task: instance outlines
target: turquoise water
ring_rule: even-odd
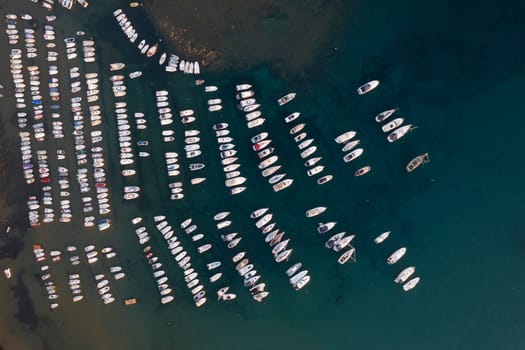
[[[52,225],[24,233],[25,247],[17,259],[8,263],[21,273],[17,281],[0,282],[4,328],[13,332],[1,332],[0,343],[4,348],[99,349],[246,349],[288,348],[319,349],[520,349],[525,347],[522,333],[525,284],[521,277],[525,248],[523,212],[522,117],[525,110],[520,99],[525,76],[523,66],[525,52],[520,42],[525,31],[520,17],[524,6],[517,2],[498,5],[416,2],[407,0],[399,2],[358,2],[341,7],[347,25],[334,31],[332,41],[317,65],[300,75],[282,80],[268,63],[250,71],[239,71],[203,76],[208,82],[219,86],[224,105],[222,117],[206,113],[206,97],[187,75],[167,79],[129,49],[108,18],[86,25],[100,45],[103,79],[108,77],[107,64],[120,60],[145,71],[144,78],[128,83],[130,110],[148,112],[153,158],[140,162],[139,177],[145,193],[137,203],[122,203],[118,189],[123,185],[117,164],[117,142],[108,138],[115,226],[110,233],[84,232],[79,221],[71,225]],[[129,220],[139,214],[149,218],[165,212],[173,225],[191,216],[214,245],[214,257],[225,261],[225,279],[239,296],[233,303],[216,303],[209,288],[210,302],[200,310],[194,307],[180,272],[151,224],[154,249],[163,257],[178,300],[169,306],[160,306],[149,268],[145,262]],[[42,242],[48,250],[61,249],[67,244],[114,244],[129,278],[117,287],[118,305],[104,306],[96,297],[87,266],[82,267],[87,303],[72,305],[64,283],[60,309],[51,314],[32,259],[30,244]],[[168,202],[162,153],[167,149],[152,137],[160,134],[154,107],[154,89],[169,87],[173,109],[194,108],[198,117],[195,127],[201,130],[206,182],[194,188],[186,184],[184,201]],[[234,108],[234,84],[240,81],[252,82],[267,120],[263,127],[269,131],[286,172],[296,181],[292,187],[275,195],[257,171],[255,155],[249,148],[249,136],[242,115]],[[280,227],[290,235],[295,259],[302,260],[312,276],[312,282],[298,294],[289,286],[282,267],[276,264],[248,216],[254,208],[270,206]],[[231,252],[221,243],[211,216],[220,210],[232,210],[233,229],[243,234],[242,250],[247,250],[272,294],[261,305],[252,301],[230,262]],[[282,117],[298,109],[309,134],[315,138],[325,166],[335,179],[325,186],[318,186],[307,175]],[[249,190],[235,198],[227,195],[211,124],[229,121]],[[338,228],[356,234],[357,263],[340,267],[315,231],[318,220],[305,219],[303,211],[319,204],[330,208],[319,220],[338,221]],[[397,143],[389,144],[372,118],[379,112],[392,107],[418,128]],[[354,164],[344,164],[333,137],[349,129],[357,129],[366,153]],[[415,265],[422,279],[417,288],[407,294],[391,281],[402,266]],[[403,168],[413,156],[429,151],[431,163],[409,175]],[[359,98],[354,88],[372,78],[381,80],[380,88]],[[400,246],[406,246],[409,252],[395,268],[385,264],[386,257]],[[116,135],[109,86],[105,85],[108,135]],[[292,90],[299,94],[295,101],[278,110],[275,99]],[[393,234],[381,247],[371,243],[374,236],[388,228]],[[70,33],[85,27],[72,25],[76,16],[86,16],[79,10],[63,21]],[[370,175],[356,179],[352,172],[366,163],[374,167]],[[177,141],[172,149],[182,148],[182,124],[175,124]],[[121,301],[135,295],[140,301],[135,307],[123,308]],[[54,265],[59,281],[65,282],[66,264]],[[108,4],[90,9],[109,16]],[[28,288],[28,298],[21,297],[21,284]],[[195,266],[205,266],[195,253]],[[185,247],[196,250],[187,239]]]

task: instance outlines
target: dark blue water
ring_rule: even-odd
[[[143,79],[128,83],[130,108],[149,113],[154,156],[140,164],[140,179],[146,194],[139,203],[122,204],[118,190],[122,185],[116,163],[112,166],[115,214],[115,230],[106,236],[79,231],[65,238],[68,229],[57,225],[27,234],[26,249],[18,260],[39,320],[32,348],[54,348],[205,349],[285,348],[324,349],[523,349],[525,341],[522,335],[525,285],[521,276],[525,256],[524,193],[522,157],[522,96],[525,24],[520,20],[525,6],[519,1],[497,4],[445,2],[438,3],[403,0],[399,2],[357,2],[341,5],[341,18],[317,64],[294,76],[275,69],[269,61],[250,71],[230,71],[203,75],[208,83],[217,85],[225,106],[222,115],[210,115],[206,110],[206,97],[187,75],[167,78],[131,50],[108,16],[106,6],[94,7],[100,15],[98,26],[87,25],[101,46],[104,75],[110,62],[121,61],[145,72]],[[220,210],[232,210],[233,229],[243,234],[242,249],[248,251],[272,294],[261,305],[252,301],[230,263],[225,263],[225,279],[239,296],[233,303],[217,303],[210,288],[210,303],[196,310],[183,283],[181,270],[170,260],[167,272],[173,277],[177,302],[160,308],[153,281],[128,220],[139,214],[149,219],[164,212],[174,225],[191,216],[216,247],[213,257],[229,261],[232,253],[222,245],[211,216]],[[104,306],[93,296],[85,303],[77,306],[64,300],[59,311],[50,313],[38,282],[31,279],[36,270],[28,245],[37,241],[55,249],[76,241],[115,244],[131,281],[118,292],[121,298],[137,296],[141,302],[132,309],[120,305]],[[194,189],[187,183],[184,201],[167,202],[166,179],[156,119],[153,90],[169,87],[173,109],[194,108],[198,117],[195,127],[200,129],[207,181]],[[242,81],[252,83],[266,119],[264,129],[270,132],[285,172],[296,181],[292,187],[275,195],[256,169],[256,157],[249,148],[249,138],[259,131],[248,131],[241,115],[234,107],[234,84]],[[257,207],[270,207],[279,226],[289,234],[296,258],[309,269],[313,281],[298,294],[288,285],[283,267],[273,262],[268,248],[247,215]],[[237,143],[242,174],[248,178],[248,190],[234,199],[227,194],[211,125],[226,120]],[[282,117],[299,110],[309,136],[315,138],[327,172],[334,175],[333,182],[320,187],[308,176]],[[318,221],[337,221],[339,229],[356,234],[357,264],[337,265],[337,256],[322,246],[326,238],[318,236],[314,229]],[[395,106],[398,114],[419,128],[398,142],[388,143],[373,116]],[[347,165],[332,138],[349,129],[356,130],[366,151],[360,159]],[[422,280],[415,290],[405,294],[392,280],[403,266],[415,265]],[[404,165],[414,156],[429,151],[431,162],[409,175]],[[385,258],[399,246],[407,246],[408,254],[394,267],[386,265]],[[381,86],[367,95],[357,96],[354,88],[371,79],[380,79]],[[318,220],[305,218],[304,210],[320,205],[328,206],[328,211]],[[292,90],[299,94],[294,101],[280,110],[274,100]],[[375,235],[390,229],[393,235],[380,247],[372,243]],[[370,163],[373,172],[360,178],[352,176],[356,168]],[[159,235],[153,243],[168,262],[169,255]],[[178,139],[172,150],[182,149],[182,124],[175,124]],[[116,140],[107,140],[113,162],[118,158]],[[107,132],[115,134],[114,120],[108,117]],[[205,263],[195,256],[196,267]],[[20,343],[27,336],[18,331]],[[80,10],[70,16],[86,16]],[[17,297],[6,293],[6,300]]]

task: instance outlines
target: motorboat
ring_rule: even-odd
[[[317,228],[317,232],[320,234],[323,234],[330,231],[338,223],[336,222],[329,222],[327,223],[319,223]]]
[[[219,221],[227,217],[230,213],[229,211],[223,211],[225,212],[220,212],[215,215],[213,216],[215,217],[213,217],[215,221]]]
[[[309,167],[313,166],[317,163],[323,158],[321,157],[313,157],[315,158],[308,159],[304,164],[305,167]]]
[[[353,140],[355,141],[351,141],[345,144],[342,149],[342,152],[347,152],[351,150],[355,147],[360,144],[360,140]]]
[[[258,151],[262,150],[268,146],[272,141],[271,139],[267,139],[269,140],[265,140],[255,143],[252,147],[254,151]]]
[[[411,266],[404,269],[398,274],[394,280],[395,283],[399,283],[401,284],[406,282],[410,276],[412,276],[416,269],[414,266]]]
[[[404,121],[404,118],[397,118],[383,125],[381,128],[383,132],[388,132],[402,125]]]
[[[316,181],[318,185],[321,185],[331,181],[333,179],[333,175],[329,175],[331,174],[327,175],[326,175],[320,178]]]
[[[376,244],[380,244],[381,243],[388,238],[391,232],[392,231],[387,231],[385,232],[384,232],[379,235],[374,239],[374,243]]]
[[[299,134],[295,136],[294,135],[294,140],[296,143],[301,141],[307,137],[307,133],[305,132],[303,132]]]
[[[272,187],[274,191],[274,192],[278,192],[292,185],[294,180],[292,179],[285,179],[274,185]]]
[[[343,249],[348,246],[355,237],[355,235],[351,235],[340,239],[336,241],[333,247],[333,250],[337,252],[341,251]]]
[[[390,142],[394,142],[398,140],[404,136],[409,132],[415,129],[416,127],[410,124],[404,126],[402,126],[398,128],[392,132],[388,135],[387,140]]]
[[[424,154],[419,155],[411,160],[407,165],[406,168],[407,172],[411,172],[421,165],[430,162],[429,156],[428,153],[424,153]]]
[[[339,232],[330,237],[325,243],[325,247],[329,249],[333,249],[336,242],[343,238],[346,233],[347,232]]]
[[[318,207],[317,207],[307,210],[305,214],[308,218],[317,216],[323,213],[327,210],[327,207],[320,206]]]
[[[278,174],[271,177],[268,181],[270,184],[274,184],[280,181],[285,175],[286,177],[286,173],[282,173],[284,174]]]
[[[403,248],[400,248],[391,254],[387,259],[387,264],[391,265],[396,263],[405,255],[407,250],[406,247],[401,247]]]
[[[257,218],[258,218],[265,214],[269,209],[270,208],[261,208],[254,211],[250,214],[250,218],[254,219]]]
[[[363,154],[364,150],[363,148],[357,148],[344,156],[343,159],[345,163],[351,162]]]
[[[303,263],[300,262],[296,263],[286,270],[286,274],[289,278],[290,277],[296,273],[302,266],[302,264]]]
[[[257,155],[259,159],[263,159],[274,152],[275,150],[275,148],[273,147],[269,147],[257,153]]]
[[[340,264],[344,264],[350,259],[354,260],[355,262],[355,248],[352,247],[352,248],[344,252],[338,259],[338,263]]]
[[[316,152],[317,148],[317,146],[311,146],[307,148],[307,149],[300,153],[301,158],[304,159],[308,158],[309,157],[314,153]]]
[[[362,95],[367,93],[373,90],[379,86],[380,82],[379,80],[372,80],[358,87],[357,90],[358,95]]]
[[[375,117],[375,121],[379,123],[383,122],[384,121],[387,119],[397,111],[397,108],[392,109],[386,110],[380,113]]]
[[[274,155],[264,160],[258,164],[259,169],[263,170],[264,169],[275,163],[278,159],[278,156]]]
[[[358,177],[366,174],[371,171],[371,166],[369,166],[367,165],[355,171],[354,176]]]
[[[318,165],[308,170],[307,173],[308,176],[313,176],[318,174],[324,170],[324,166]]]
[[[148,58],[154,56],[156,54],[158,47],[158,43],[156,43],[156,44],[152,46],[146,51],[146,55]]]
[[[415,277],[403,285],[403,289],[404,291],[408,291],[412,289],[419,283],[420,279],[420,277]]]
[[[246,182],[247,178],[240,176],[234,178],[225,180],[225,186],[228,187],[232,187],[244,184]]]
[[[302,150],[306,148],[311,145],[314,140],[315,139],[312,138],[305,140],[298,144],[297,146],[299,150]]]
[[[217,229],[219,229],[219,230],[227,227],[231,225],[232,221],[228,220],[224,220],[226,221],[221,221],[216,224]]]
[[[251,138],[251,140],[252,144],[256,144],[261,141],[266,139],[268,136],[269,135],[268,132],[262,132]]]
[[[272,175],[276,173],[281,167],[281,165],[276,165],[267,168],[263,170],[261,174],[264,176],[262,177],[267,177]]]
[[[293,135],[294,135],[303,129],[306,125],[305,123],[301,123],[297,125],[296,125],[290,129],[290,134]]]
[[[253,120],[252,120],[247,123],[247,127],[250,128],[254,128],[259,126],[265,123],[265,118],[258,118]]]
[[[293,112],[285,117],[285,122],[288,123],[289,123],[295,120],[299,117],[301,113],[299,112]]]
[[[259,229],[260,229],[264,226],[269,223],[273,216],[273,214],[267,214],[265,215],[255,223],[255,226]]]
[[[341,143],[345,143],[353,138],[356,134],[356,132],[354,131],[348,131],[338,136],[334,139],[336,143],[341,144]]]
[[[280,107],[288,103],[293,100],[296,96],[296,93],[292,92],[285,95],[278,99],[277,101]]]

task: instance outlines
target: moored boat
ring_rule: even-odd
[[[396,277],[394,280],[395,283],[405,283],[411,275],[412,276],[416,269],[414,266],[409,266],[401,271]]]
[[[351,162],[363,154],[364,150],[363,148],[357,148],[344,156],[343,159],[345,163]]]
[[[318,185],[321,185],[331,181],[333,179],[333,175],[329,174],[328,174],[316,180]]]
[[[354,131],[348,131],[338,136],[334,139],[336,143],[341,144],[341,143],[345,143],[351,139],[356,135],[356,132]]]
[[[308,218],[317,216],[323,213],[327,210],[327,207],[320,206],[318,207],[317,207],[307,210],[305,214]]]
[[[294,180],[292,179],[285,179],[274,185],[272,187],[275,192],[278,192],[292,185]]]
[[[358,177],[366,174],[371,170],[371,166],[369,166],[367,165],[355,171],[354,176]]]
[[[407,133],[415,129],[416,127],[410,124],[404,126],[402,126],[393,131],[387,136],[387,140],[390,142],[394,142],[405,136]]]
[[[327,223],[319,223],[317,228],[317,232],[320,234],[323,234],[330,231],[338,223],[336,222],[329,222]]]
[[[371,91],[376,88],[380,83],[380,81],[378,80],[372,80],[358,87],[357,90],[358,95],[362,95],[367,93]]]
[[[397,118],[383,125],[381,128],[383,132],[388,132],[402,125],[404,121],[404,118]]]
[[[411,160],[407,165],[406,168],[407,172],[411,172],[421,165],[430,162],[429,156],[428,153],[424,153],[424,154],[419,155]]]
[[[376,122],[380,123],[387,119],[398,110],[395,108],[393,109],[386,110],[378,114],[375,118]]]
[[[343,253],[338,259],[338,263],[340,264],[344,264],[350,259],[351,259],[355,261],[355,248],[351,248]]]
[[[404,291],[408,291],[412,289],[419,283],[420,279],[420,277],[416,277],[407,282],[403,285],[403,289]]]
[[[400,248],[391,254],[387,259],[387,264],[391,265],[396,263],[405,255],[407,250],[406,247],[401,247],[403,248]]]
[[[287,94],[278,99],[277,101],[280,107],[281,106],[282,106],[293,100],[296,96],[296,93],[292,93],[294,92]]]
[[[250,214],[250,218],[254,219],[257,218],[258,218],[264,214],[270,209],[268,208],[261,208],[254,211]]]
[[[385,232],[384,232],[379,235],[374,239],[374,243],[376,244],[380,244],[381,243],[388,238],[391,232],[392,231],[387,231]]]

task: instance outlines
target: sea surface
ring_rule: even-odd
[[[56,10],[59,39],[83,30],[95,39],[104,98],[105,144],[112,194],[112,229],[104,232],[83,228],[81,211],[71,224],[48,224],[36,229],[27,229],[25,201],[28,194],[38,194],[38,188],[23,185],[11,78],[6,68],[0,75],[4,98],[0,100],[2,189],[1,225],[12,225],[10,235],[0,233],[0,268],[11,267],[16,275],[10,281],[0,276],[0,349],[300,349],[507,350],[525,349],[525,281],[522,270],[525,265],[525,168],[523,162],[525,58],[524,2],[393,1],[353,1],[340,4],[339,17],[327,16],[334,24],[317,47],[307,35],[296,34],[287,39],[297,45],[305,41],[315,57],[294,70],[294,61],[282,56],[279,60],[250,58],[249,69],[203,67],[201,78],[218,87],[225,109],[216,115],[207,112],[207,97],[191,75],[167,75],[131,47],[112,18],[112,11],[126,2],[93,0],[90,9]],[[51,265],[59,287],[60,307],[51,312],[31,249],[33,243],[43,244],[47,251],[78,245],[114,246],[128,277],[120,283],[113,283],[117,302],[106,307],[99,299],[91,276],[102,267],[81,264],[85,302],[72,304],[66,282],[69,265],[65,261]],[[153,215],[165,214],[174,227],[190,216],[214,247],[212,258],[224,261],[223,283],[239,296],[232,302],[216,302],[213,289],[207,286],[208,304],[196,309],[179,270],[153,224]],[[201,135],[206,182],[193,187],[185,176],[185,200],[169,201],[163,153],[169,150],[183,152],[182,124],[175,122],[176,142],[167,147],[161,142],[154,95],[155,89],[168,89],[173,110],[194,109]],[[127,83],[129,110],[146,113],[152,157],[139,160],[137,180],[122,180],[118,163],[118,144],[108,68],[111,62],[126,62],[128,70],[143,69],[143,77]],[[259,131],[248,130],[241,114],[235,107],[235,83],[252,83],[266,121],[262,128],[270,133],[285,172],[296,181],[290,188],[275,194],[260,173],[248,139]],[[276,263],[248,214],[259,207],[270,207],[278,226],[288,233],[294,252],[292,261],[302,261],[312,277],[311,283],[298,293],[288,284],[284,267]],[[232,212],[232,228],[244,236],[240,246],[247,251],[271,293],[261,304],[252,300],[231,262],[232,253],[221,242],[212,217],[224,209]],[[334,175],[334,181],[320,187],[307,174],[283,117],[298,110],[309,134],[315,138],[326,172]],[[212,125],[228,121],[249,190],[233,198],[227,194]],[[163,261],[175,291],[176,302],[163,306],[130,220],[139,214],[147,220],[153,248]],[[319,221],[338,221],[337,228],[356,235],[357,263],[337,264],[337,255],[323,247],[326,238],[315,231]],[[397,113],[418,128],[399,141],[389,144],[373,117],[381,111],[396,107]],[[346,165],[333,138],[347,130],[356,130],[366,153],[356,161]],[[41,20],[47,12],[29,1],[0,0],[0,15],[26,12]],[[404,266],[415,265],[422,282],[407,294],[392,280]],[[163,35],[141,9],[125,9],[136,18],[138,28],[150,39]],[[123,202],[121,186],[141,183],[143,196],[130,203]],[[409,160],[427,151],[432,162],[407,175],[405,167]],[[380,79],[381,85],[369,94],[358,96],[354,89],[370,79]],[[183,245],[193,252],[193,263],[205,279],[205,262],[187,238]],[[409,249],[405,257],[395,266],[386,265],[387,256],[402,245]],[[7,68],[10,48],[5,34],[0,35],[0,64]],[[320,204],[329,208],[322,216],[307,220],[304,211]],[[279,109],[276,99],[293,90],[298,98]],[[372,238],[389,229],[393,234],[381,245],[375,245]],[[370,163],[372,173],[354,178],[354,170]],[[139,304],[125,308],[122,300],[136,296]],[[233,9],[238,1],[220,1]],[[178,3],[172,0],[156,0],[151,3]],[[67,86],[67,75],[62,71],[63,85]]]

